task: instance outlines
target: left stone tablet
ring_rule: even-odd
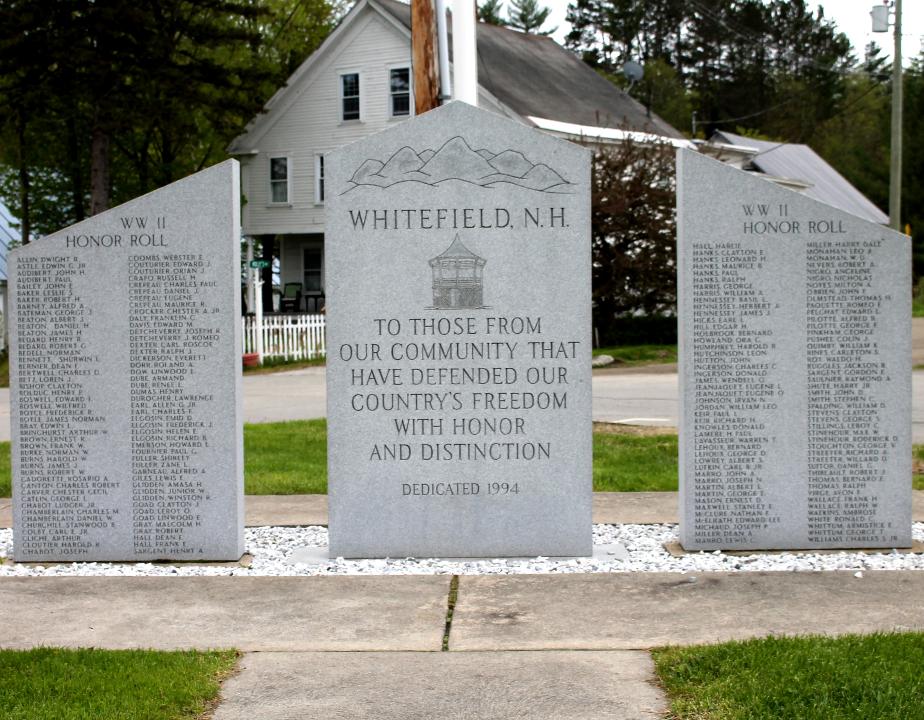
[[[14,557],[18,561],[236,560],[243,554],[243,442],[242,438],[239,175],[237,162],[232,159],[15,250],[9,256]]]

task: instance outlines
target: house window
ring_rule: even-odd
[[[315,204],[323,204],[325,197],[325,167],[324,156],[319,154],[315,156]]]
[[[272,203],[289,203],[289,163],[287,157],[270,157],[270,199]]]
[[[390,97],[391,117],[410,116],[410,72],[408,67],[394,68],[390,70]]]
[[[305,293],[319,293],[323,291],[322,282],[322,251],[319,249],[305,248],[303,252],[304,282]]]
[[[346,121],[360,119],[360,78],[358,73],[350,73],[341,75],[342,120]]]

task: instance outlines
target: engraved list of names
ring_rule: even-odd
[[[910,545],[910,290],[908,238],[879,226],[700,156],[684,152],[680,154],[678,191],[681,383],[681,541],[686,549],[901,547]]]
[[[14,500],[14,552],[17,560],[237,559],[242,553],[242,484],[239,382],[239,294],[234,290],[234,273],[239,264],[236,164],[229,161],[17,250],[10,257]]]

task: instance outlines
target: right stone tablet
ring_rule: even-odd
[[[885,548],[911,546],[911,251],[908,237],[689,150],[678,151],[678,287],[680,386],[680,538],[686,550],[743,549]]]

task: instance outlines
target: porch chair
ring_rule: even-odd
[[[299,312],[301,308],[302,292],[303,284],[297,282],[295,283],[286,283],[280,303],[280,312]]]

